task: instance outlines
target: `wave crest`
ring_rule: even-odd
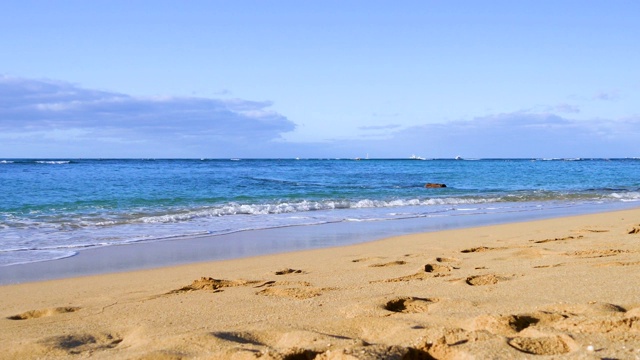
[[[56,165],[63,164],[68,164],[72,162],[69,160],[37,160],[39,161],[35,161],[35,163],[40,164],[52,164]]]

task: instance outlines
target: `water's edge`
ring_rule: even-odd
[[[408,234],[530,221],[569,216],[623,210],[639,207],[637,203],[608,203],[546,209],[537,211],[490,214],[481,214],[360,222],[347,222],[246,231],[222,235],[176,239],[164,241],[92,248],[79,251],[76,256],[53,260],[0,267],[0,285],[12,284],[153,268],[200,262],[242,258],[269,254],[348,245]]]
[[[427,229],[444,216],[461,217],[518,212],[524,213],[611,203],[640,202],[640,159],[569,159],[559,160],[510,159],[407,161],[398,159],[357,161],[349,160],[294,160],[290,159],[228,160],[178,159],[174,160],[60,159],[0,160],[0,253],[0,267],[74,257],[91,249],[135,243],[170,241],[200,236],[235,247],[237,237],[217,236],[239,232],[290,227],[301,227],[340,222],[384,222],[390,224],[398,219],[423,218]],[[439,188],[425,188],[425,183],[447,184]],[[220,254],[237,254],[223,249]]]

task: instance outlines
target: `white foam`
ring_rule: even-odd
[[[623,193],[616,193],[608,194],[610,195],[608,196],[621,201],[636,201],[640,200],[640,192],[627,192]]]
[[[217,207],[194,210],[185,210],[169,214],[145,216],[137,218],[132,218],[125,222],[134,223],[174,223],[188,221],[195,219],[237,215],[272,215],[329,210],[352,209],[367,209],[390,208],[446,205],[479,204],[499,202],[499,198],[474,198],[470,199],[460,198],[437,198],[435,199],[398,199],[389,201],[366,199],[355,201],[342,200],[316,201],[304,201],[292,203],[264,204],[244,204],[230,203]],[[115,225],[122,222],[107,219],[96,224],[100,226]]]
[[[28,250],[24,251],[11,252],[5,256],[0,257],[0,266],[5,266],[23,264],[43,261],[56,260],[71,257],[77,255],[77,251],[51,250]]]
[[[36,163],[41,164],[68,164],[72,162],[67,160],[53,161],[46,161],[42,160],[40,161],[36,161]]]

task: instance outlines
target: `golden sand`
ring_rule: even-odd
[[[397,237],[358,245],[158,269],[4,286],[0,287],[0,359],[59,358],[132,359],[552,359],[640,359],[640,209]]]

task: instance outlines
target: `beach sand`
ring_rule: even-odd
[[[0,359],[58,358],[133,359],[509,359],[640,359],[640,209],[404,236],[357,245],[139,271],[4,286],[0,287]]]

